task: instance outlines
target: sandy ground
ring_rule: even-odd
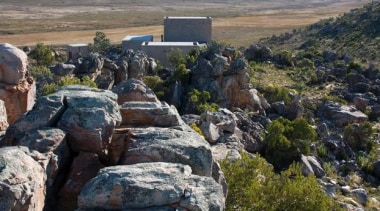
[[[113,2],[109,0],[94,0],[95,4],[91,5],[87,2],[69,4],[70,1],[64,5],[58,1],[53,5],[44,4],[31,4],[0,3],[0,22],[12,19],[16,19],[21,21],[27,19],[40,19],[44,18],[48,21],[53,21],[66,15],[80,12],[115,11],[135,12],[140,11],[158,11],[160,12],[173,10],[178,11],[193,10],[205,8],[212,9],[221,9],[229,10],[231,13],[242,14],[235,17],[219,17],[213,19],[213,39],[223,39],[224,35],[243,40],[245,35],[241,33],[248,32],[245,36],[251,36],[257,38],[261,36],[265,36],[285,30],[289,30],[310,24],[329,17],[334,17],[353,8],[359,7],[369,1],[347,0],[336,1],[328,0],[316,0],[308,1],[302,5],[297,5],[298,1],[287,1],[294,3],[284,6],[284,1],[258,1],[254,4],[247,1],[219,1],[211,3],[203,2],[198,1],[197,5],[190,1],[179,1],[175,4],[169,4],[170,0],[162,1],[163,3],[153,6],[147,1],[135,1],[135,4],[127,3],[132,1],[117,1]],[[97,29],[89,30],[32,33],[5,35],[0,35],[0,44],[5,42],[20,46],[30,46],[34,45],[38,42],[42,42],[49,45],[65,45],[71,43],[91,43]],[[129,27],[122,27],[100,30],[105,33],[112,43],[120,43],[123,38],[128,35],[149,34],[153,34],[157,42],[163,32],[163,25],[155,25],[153,26]],[[322,2],[319,6],[315,3]],[[33,0],[27,1],[31,3]]]

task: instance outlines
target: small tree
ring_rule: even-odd
[[[192,90],[192,91],[188,93],[189,101],[194,105],[194,109],[195,107],[197,113],[202,113],[205,111],[216,111],[220,108],[219,107],[216,103],[211,103],[207,102],[211,99],[211,96],[209,92],[205,91],[200,92],[199,90],[195,89]]]
[[[93,46],[93,50],[97,52],[104,52],[110,49],[111,48],[111,44],[110,41],[106,36],[104,32],[98,31],[97,31],[93,40],[94,41]]]
[[[306,154],[306,155],[310,153],[310,146],[311,142],[315,141],[317,135],[314,129],[308,124],[306,120],[298,118],[292,121],[285,119],[282,117],[271,122],[267,127],[268,135],[265,137],[264,142],[266,145],[266,149],[265,156],[275,167],[280,169],[286,167],[301,156],[301,154]]]
[[[36,60],[38,66],[49,66],[55,63],[55,58],[53,53],[53,49],[49,46],[46,45],[42,43],[37,43],[36,47],[28,54],[29,57]]]

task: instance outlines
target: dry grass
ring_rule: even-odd
[[[210,1],[185,1],[161,0],[153,6],[148,0],[135,1],[101,0],[95,2],[89,1],[74,2],[64,5],[58,1],[38,1],[40,5],[33,5],[37,0],[19,1],[3,1],[0,5],[0,43],[7,42],[18,46],[31,45],[41,42],[51,45],[63,45],[69,43],[91,43],[96,31],[104,31],[113,43],[120,43],[123,37],[127,35],[153,34],[156,40],[160,40],[160,36],[163,32],[162,20],[164,16],[213,16],[213,39],[227,42],[235,46],[245,46],[257,42],[260,38],[278,34],[313,23],[321,19],[335,16],[351,9],[362,5],[368,1],[347,0],[336,3],[316,0],[309,1],[309,5],[303,5],[296,1],[292,4],[286,1],[237,1],[232,2]]]

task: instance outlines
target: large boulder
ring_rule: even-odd
[[[127,165],[145,162],[161,162],[180,163],[188,165],[192,168],[192,173],[203,176],[211,176],[212,172],[213,160],[210,145],[200,136],[195,132],[186,126],[184,126],[180,129],[162,128],[152,128],[150,127],[142,129],[133,129],[134,136],[133,137],[134,141],[128,145],[128,149],[121,161],[121,164]]]
[[[11,145],[15,142],[23,137],[27,131],[48,126],[53,127],[57,127],[68,133],[68,141],[71,148],[75,151],[81,151],[100,152],[106,149],[106,146],[109,142],[114,128],[120,124],[121,118],[117,101],[117,95],[109,91],[82,86],[73,85],[62,88],[55,93],[44,97],[39,98],[34,109],[29,112],[12,125],[8,129],[4,138],[0,143],[0,145]]]
[[[157,163],[145,163],[132,165],[108,167],[100,170],[97,176],[91,180],[84,186],[78,199],[78,205],[80,209],[108,209],[119,210],[123,209],[156,210],[169,210],[176,209],[199,210],[224,210],[224,198],[221,186],[214,181],[211,177],[205,177],[193,175],[190,167],[186,165],[169,163],[155,162]]]
[[[7,84],[18,85],[21,80],[25,79],[25,78],[27,71],[27,67],[28,63],[27,56],[23,51],[14,46],[7,43],[2,43],[4,44],[0,44],[0,82],[2,82]]]
[[[360,123],[365,121],[368,120],[368,116],[362,112],[353,107],[348,106],[339,104],[334,102],[327,102],[318,109],[318,112],[320,116],[324,119],[328,120],[340,127],[350,124],[355,123]]]
[[[113,88],[112,91],[118,95],[118,102],[120,105],[126,102],[137,101],[152,102],[156,102],[158,103],[159,101],[154,92],[140,80],[134,79],[130,79],[122,82]]]
[[[126,56],[128,59],[128,79],[132,79],[133,78],[137,79],[142,80],[143,76],[145,76],[147,73],[149,69],[149,63],[147,54],[143,51],[138,50],[136,51],[128,51],[126,55]]]
[[[0,194],[1,198],[0,203],[0,210],[43,210],[45,201],[46,165],[48,161],[46,157],[36,151],[31,152],[27,147],[5,147],[0,149]]]
[[[7,109],[7,121],[11,124],[15,122],[22,114],[31,109],[34,104],[36,93],[36,85],[32,78],[27,77],[27,55],[21,50],[9,44],[5,43],[6,44],[0,44],[0,99],[4,101]]]

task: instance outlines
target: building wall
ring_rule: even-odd
[[[210,43],[212,39],[212,17],[164,17],[164,42],[193,42],[206,43]]]
[[[141,50],[141,46],[143,42],[149,42],[153,41],[153,35],[142,35],[140,36],[129,36],[125,37],[122,41],[122,51],[123,53],[127,51],[128,49],[137,50]]]
[[[183,56],[189,53],[194,49],[199,48],[203,46],[196,42],[185,42],[181,43],[175,42],[146,42],[141,45],[141,50],[145,51],[148,56],[153,58],[159,61],[165,66],[169,66],[168,57],[167,59],[167,54],[172,51],[176,51],[180,52]]]
[[[88,55],[90,51],[89,49],[89,45],[85,44],[72,44],[67,46],[67,57],[70,61],[70,59],[74,59],[78,57],[80,54],[83,57]]]

